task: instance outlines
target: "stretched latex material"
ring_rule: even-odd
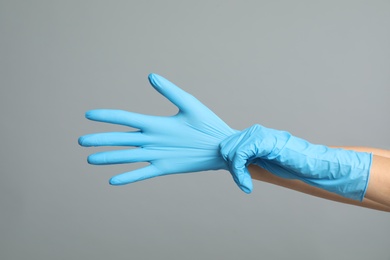
[[[139,114],[120,110],[105,109],[91,110],[86,113],[86,118],[96,121],[127,126],[140,130],[135,131],[90,134],[80,137],[78,141],[81,146],[124,146],[129,148],[118,150],[101,152],[92,154],[88,157],[88,163],[96,165],[117,164],[143,162],[150,162],[148,166],[115,176],[109,180],[112,185],[121,185],[156,177],[170,174],[194,172],[223,169],[228,169],[227,165],[219,151],[220,142],[236,132],[209,109],[194,97],[159,75],[149,74],[149,81],[156,90],[178,107],[178,114],[171,116],[156,116]],[[249,193],[253,190],[250,176],[244,175],[237,176],[233,175],[233,179],[244,192]]]

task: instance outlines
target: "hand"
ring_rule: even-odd
[[[298,179],[312,185],[343,196],[349,198],[357,200],[362,200],[365,194],[368,183],[372,158],[371,154],[340,149],[335,149],[325,146],[312,144],[302,139],[293,136],[288,132],[271,129],[258,125],[254,126],[230,136],[220,144],[221,154],[228,164],[229,169],[233,175],[245,175],[249,174],[246,166],[250,164],[255,164],[282,178]]]
[[[101,152],[93,154],[88,157],[88,162],[95,165],[116,164],[142,162],[150,162],[149,166],[115,176],[109,180],[111,185],[121,185],[156,177],[171,174],[223,169],[227,169],[227,166],[219,151],[220,142],[236,132],[193,96],[187,93],[162,77],[155,74],[149,74],[149,81],[156,90],[178,107],[179,111],[176,115],[166,117],[145,115],[125,111],[104,109],[87,111],[86,116],[89,120],[129,126],[140,130],[138,131],[103,133],[86,135],[79,138],[79,144],[83,146],[128,146],[133,148],[124,150]],[[243,176],[232,176],[243,192],[250,193],[252,189],[252,182]]]

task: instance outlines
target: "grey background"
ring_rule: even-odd
[[[237,188],[227,172],[207,172],[163,177],[121,187],[107,185],[111,176],[139,167],[143,164],[98,167],[86,164],[88,154],[103,149],[78,147],[77,138],[85,133],[126,130],[121,127],[90,122],[84,118],[84,111],[95,108],[115,108],[149,114],[170,115],[176,112],[175,108],[148,85],[147,76],[150,71],[163,75],[197,97],[234,128],[243,129],[255,123],[289,131],[312,142],[333,145],[360,145],[389,149],[390,45],[390,1],[8,1],[0,0],[0,111],[1,115],[0,250],[0,259],[390,259],[390,219],[387,213],[331,202],[260,182],[255,182],[254,192],[247,196]]]

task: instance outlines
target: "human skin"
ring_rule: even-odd
[[[120,133],[116,132],[85,135],[79,138],[79,144],[83,146],[131,146],[140,148],[127,150],[102,152],[93,154],[88,157],[88,163],[100,165],[141,162],[150,162],[149,166],[115,176],[109,180],[112,185],[122,185],[155,177],[170,174],[220,169],[227,169],[227,160],[218,154],[218,144],[235,132],[216,115],[195,98],[157,74],[149,74],[149,81],[156,90],[178,107],[179,111],[175,116],[164,117],[144,115],[125,111],[101,109],[89,111],[85,115],[90,120],[133,127],[141,131]],[[365,197],[362,202],[349,199],[314,187],[297,180],[285,179],[276,176],[257,166],[248,166],[252,176],[247,173],[243,174],[231,172],[238,186],[245,192],[249,193],[252,189],[252,183],[251,178],[271,183],[320,197],[341,202],[390,212],[390,151],[360,147],[341,147],[345,149],[374,153],[373,159],[369,161],[371,166],[369,183],[367,187]],[[239,167],[234,169],[241,169],[245,167],[245,162]],[[365,178],[364,187],[367,183]]]
[[[390,151],[375,148],[359,147],[336,147],[348,150],[373,153],[373,158],[368,187],[363,201],[352,200],[316,187],[310,185],[298,180],[286,179],[277,176],[256,165],[249,165],[248,169],[253,179],[266,182],[318,197],[334,201],[383,211],[390,212],[390,175],[389,171],[390,167]]]

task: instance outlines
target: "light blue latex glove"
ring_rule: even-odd
[[[293,136],[288,132],[271,129],[258,125],[254,126],[230,136],[221,143],[220,147],[222,155],[227,162],[231,173],[238,176],[245,175],[249,175],[246,165],[255,164],[282,178],[298,179],[309,184],[354,200],[363,200],[368,184],[372,158],[372,154],[339,149],[330,148],[322,145],[314,145],[302,139]]]
[[[227,169],[227,165],[219,151],[220,142],[236,132],[193,96],[187,93],[162,77],[155,74],[149,74],[149,81],[156,90],[178,107],[179,111],[176,115],[164,117],[139,114],[125,111],[101,109],[88,111],[85,117],[91,120],[128,126],[138,129],[140,131],[101,133],[86,135],[79,138],[79,144],[83,146],[128,146],[133,148],[122,150],[94,153],[88,157],[88,163],[96,165],[117,164],[141,162],[150,162],[148,166],[110,178],[110,185],[121,185],[169,174],[194,172],[212,170]],[[234,180],[243,191],[249,194],[252,190],[252,182],[248,176],[233,176]]]

